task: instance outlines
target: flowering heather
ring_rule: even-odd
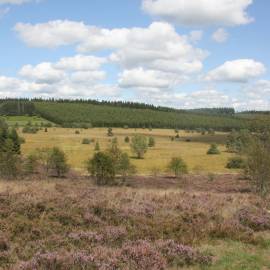
[[[197,251],[192,248],[192,247],[179,244],[172,240],[159,240],[155,243],[158,249],[167,259],[171,264],[176,264],[180,266],[183,265],[192,265],[197,263],[202,264],[210,264],[212,260],[212,258],[213,257],[204,255]]]
[[[267,202],[252,194],[220,192],[209,192],[204,190],[204,183],[200,192],[199,180],[196,184],[196,191],[182,189],[146,189],[122,187],[97,187],[83,179],[74,181],[66,179],[61,182],[53,180],[34,182],[18,182],[15,189],[0,193],[0,269],[43,270],[98,270],[145,270],[166,270],[170,267],[179,267],[193,265],[207,267],[212,262],[212,257],[200,252],[200,247],[209,243],[209,239],[232,240],[256,245],[260,242],[253,241],[258,235],[254,231],[263,230],[269,230],[269,212],[260,209],[266,208]],[[213,258],[214,263],[220,258]]]
[[[263,209],[254,207],[245,207],[238,211],[237,215],[240,222],[242,224],[245,226],[249,227],[256,231],[259,231],[270,230],[270,213]]]

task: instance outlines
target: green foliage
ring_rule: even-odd
[[[107,132],[107,136],[112,137],[114,136],[112,128],[108,128]]]
[[[17,133],[16,129],[13,128],[10,133],[9,136],[10,140],[11,139],[13,143],[13,152],[17,154],[20,154],[21,152],[20,147],[21,149],[21,140]]]
[[[20,168],[20,159],[19,155],[15,152],[14,151],[14,145],[13,141],[9,138],[5,140],[5,144],[1,147],[2,149],[0,152],[0,176],[8,179],[15,178],[19,174]]]
[[[94,150],[96,151],[100,151],[100,147],[99,142],[96,142]]]
[[[31,125],[32,124],[28,123],[27,126],[25,126],[22,130],[23,133],[32,134],[36,134],[39,130],[40,129],[36,127]]]
[[[154,137],[149,137],[148,146],[150,147],[154,147],[155,145],[155,141]]]
[[[115,183],[115,176],[116,174],[115,169],[114,162],[110,154],[103,152],[97,152],[99,153],[95,153],[93,158],[88,160],[87,163],[87,169],[90,174],[95,177],[97,185],[111,185]]]
[[[146,153],[148,149],[148,145],[147,138],[145,136],[141,135],[134,135],[136,136],[132,137],[131,144],[131,149],[134,154],[136,154],[137,158],[139,159],[143,159],[145,154]]]
[[[254,136],[246,150],[247,155],[246,172],[252,181],[255,187],[257,193],[258,193],[262,196],[266,196],[270,190],[270,154],[269,156],[270,150],[270,133],[267,133],[260,136]]]
[[[217,144],[211,144],[211,145],[208,151],[207,152],[208,155],[219,155],[220,154],[220,150],[218,148]]]
[[[225,166],[229,169],[244,169],[245,167],[245,160],[243,158],[239,157],[234,157],[229,159],[227,165]]]
[[[199,127],[207,129],[212,128],[216,130],[228,131],[234,129],[250,128],[252,121],[246,119],[233,117],[231,114],[223,114],[219,115],[213,114],[203,114],[182,110],[155,108],[144,104],[136,105],[131,103],[127,104],[115,103],[102,103],[87,101],[34,101],[36,110],[43,118],[66,127],[72,127],[76,123],[90,123],[96,127],[122,127],[127,126],[137,128],[149,127],[156,128],[181,128],[195,129]]]
[[[68,164],[67,163],[67,159],[65,154],[61,149],[57,147],[53,147],[50,151],[48,158],[48,169],[55,175],[53,176],[61,177],[66,173],[68,172],[69,168]]]
[[[175,176],[176,177],[180,177],[184,174],[186,174],[188,173],[188,169],[186,164],[182,158],[178,157],[173,157],[168,165],[168,167],[169,171],[173,172]]]
[[[129,143],[130,141],[130,139],[127,135],[124,140],[126,142],[124,143]]]
[[[125,181],[127,177],[128,176],[132,175],[136,173],[136,169],[134,165],[132,164],[131,163],[129,157],[127,153],[121,153],[120,157],[119,158],[117,166],[116,164],[117,171],[121,176],[122,180]]]
[[[30,154],[26,157],[26,158],[23,165],[23,169],[25,174],[30,175],[28,174],[33,174],[37,173],[38,168],[39,164],[39,157],[34,153]]]
[[[91,140],[88,138],[83,138],[82,143],[83,144],[88,145],[86,144],[91,144]]]
[[[226,144],[227,151],[233,153],[243,153],[247,147],[251,139],[251,135],[249,131],[247,130],[240,130],[239,132],[236,131],[232,131],[228,137]]]

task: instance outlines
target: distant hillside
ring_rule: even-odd
[[[98,127],[108,126],[115,127],[122,127],[126,126],[133,127],[140,127],[192,129],[201,128],[227,131],[233,129],[239,129],[260,127],[262,125],[260,120],[256,121],[243,116],[239,117],[235,114],[234,109],[228,108],[201,109],[191,110],[181,110],[164,107],[158,107],[151,105],[138,103],[124,102],[113,102],[89,100],[46,100],[34,99],[30,100],[24,99],[5,99],[0,101],[0,115],[37,115],[62,126],[71,127],[77,124]]]

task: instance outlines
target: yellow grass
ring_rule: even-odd
[[[165,172],[167,164],[172,157],[181,156],[187,163],[190,171],[197,172],[210,172],[219,173],[230,172],[225,168],[228,158],[232,156],[225,151],[224,140],[225,134],[219,133],[214,136],[204,135],[196,133],[187,133],[183,131],[180,132],[181,141],[171,141],[170,137],[175,135],[174,130],[163,129],[155,129],[151,131],[140,129],[113,129],[114,134],[118,139],[119,144],[122,150],[129,153],[132,158],[129,144],[123,142],[126,136],[130,137],[136,133],[143,134],[147,136],[154,136],[157,145],[153,148],[149,148],[144,160],[131,159],[136,166],[139,174],[150,174],[156,166],[161,172]],[[37,148],[58,146],[64,150],[67,155],[69,162],[74,169],[80,170],[84,170],[84,162],[94,154],[94,150],[95,142],[88,145],[81,144],[83,138],[87,138],[94,139],[100,143],[101,150],[105,150],[108,146],[111,139],[107,135],[107,129],[103,128],[96,128],[85,130],[80,130],[80,134],[75,134],[75,129],[50,128],[47,133],[41,131],[37,134],[19,134],[26,139],[26,143],[22,147],[23,154],[28,154]],[[216,155],[212,156],[206,155],[209,145],[214,141],[221,142],[218,148],[222,151],[221,155]],[[191,138],[192,142],[185,142],[186,138]]]

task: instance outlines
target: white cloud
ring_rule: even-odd
[[[234,82],[238,82],[243,83],[247,82],[251,79],[259,76],[265,73],[266,69],[264,65],[263,64],[252,59],[238,59],[240,60],[228,61],[224,63],[224,64],[209,72],[205,78],[208,81],[217,81]]]
[[[36,47],[55,48],[60,46],[69,45],[75,44],[83,40],[88,36],[89,30],[83,22],[78,22],[57,20],[41,24],[31,25],[33,24],[17,23],[14,29],[18,33],[20,37],[28,46],[32,47]]]
[[[226,42],[229,36],[229,33],[223,28],[219,28],[218,30],[213,33],[212,38],[212,39],[218,43],[222,43]]]
[[[162,89],[168,89],[179,83],[180,83],[180,79],[178,75],[163,72],[154,70],[146,70],[142,68],[135,68],[137,69],[128,70],[124,70],[119,76],[119,86],[125,88],[150,88],[155,89],[153,88]]]
[[[169,71],[190,73],[200,71],[202,67],[202,62],[207,55],[206,51],[196,48],[189,43],[189,37],[181,36],[175,31],[174,27],[167,23],[157,22],[152,23],[148,28],[136,28],[104,29],[93,26],[88,26],[81,22],[63,21],[52,21],[47,23],[34,25],[20,23],[15,26],[15,29],[26,44],[32,47],[45,47],[52,48],[65,45],[77,44],[77,50],[83,53],[106,49],[114,50],[109,59],[128,69],[140,66],[146,67],[152,69],[164,70],[169,69]],[[195,37],[198,39],[198,32]]]
[[[253,2],[253,0],[183,0],[142,0],[142,7],[144,11],[154,16],[157,16],[174,23],[181,25],[193,26],[210,25],[223,25],[230,26],[248,24],[254,20],[247,14],[246,10]]]
[[[65,57],[60,59],[55,65],[56,68],[66,70],[72,70],[83,71],[96,70],[100,68],[102,64],[106,63],[106,59],[104,58],[88,55],[90,56],[82,55],[77,55],[73,57]]]
[[[33,1],[31,0],[0,0],[0,5],[10,4],[13,5],[19,5]]]
[[[104,50],[110,54],[105,58],[79,55],[69,58],[64,58],[54,65],[54,68],[68,70],[86,71],[99,69],[102,64],[107,63],[116,64],[124,70],[120,77],[120,84],[124,87],[128,87],[132,84],[135,87],[169,88],[173,85],[180,84],[186,77],[201,71],[203,67],[203,61],[208,56],[208,52],[195,47],[192,43],[198,41],[202,36],[202,31],[194,31],[185,37],[178,34],[173,26],[168,23],[162,22],[155,22],[145,28],[123,28],[107,29],[86,25],[82,22],[62,21],[52,21],[47,23],[34,25],[28,24],[17,24],[15,28],[21,38],[30,46],[52,48],[65,45],[76,45],[78,52],[83,53]],[[86,73],[78,73],[72,77],[78,80],[87,77]],[[102,78],[102,73],[98,75]],[[131,78],[126,78],[128,74]]]
[[[57,82],[61,80],[65,77],[65,72],[55,69],[51,63],[46,62],[40,64],[36,66],[28,65],[23,66],[19,73],[19,75],[26,78],[34,81],[37,83],[44,83],[51,84]]]

